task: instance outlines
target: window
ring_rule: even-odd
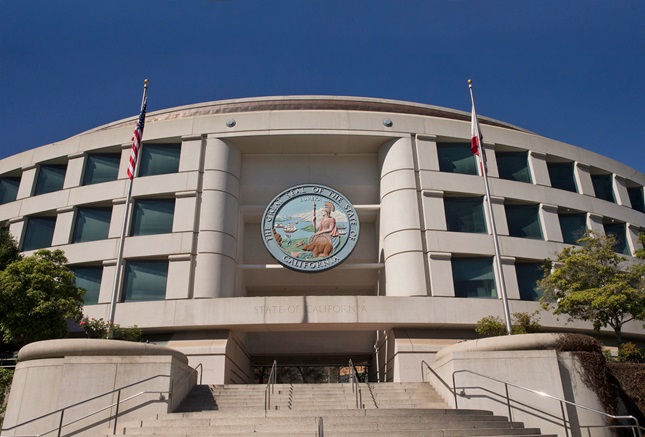
[[[102,266],[89,266],[87,267],[70,267],[76,278],[76,286],[85,289],[85,293],[83,299],[85,305],[92,305],[98,303],[101,281],[103,270]]]
[[[577,192],[576,183],[575,184],[573,162],[567,163],[559,163],[547,162],[547,166],[551,184],[552,187],[573,192]]]
[[[39,195],[60,190],[63,188],[67,165],[41,165],[38,171],[38,175],[34,195]]]
[[[444,199],[444,204],[447,226],[447,231],[459,232],[482,233],[487,233],[487,228],[484,214],[482,197],[449,197]]]
[[[83,181],[83,185],[88,185],[117,180],[120,161],[120,154],[93,154],[87,156],[85,166]]]
[[[123,301],[142,301],[163,300],[165,299],[168,269],[168,261],[141,261],[135,262],[133,261],[126,264],[124,280]]]
[[[112,207],[86,207],[78,209],[76,213],[72,243],[77,243],[107,239],[110,223],[112,211]]]
[[[499,175],[502,179],[531,183],[531,176],[528,164],[528,152],[496,152],[496,157]]]
[[[586,225],[586,214],[582,213],[575,213],[573,214],[559,214],[559,220],[563,238],[563,242],[569,244],[578,244],[577,240],[583,237],[587,230]]]
[[[20,183],[20,178],[15,178],[5,177],[0,179],[0,204],[3,204],[15,201],[17,197],[17,194]]]
[[[541,298],[542,292],[536,288],[537,283],[543,276],[542,264],[533,262],[516,262],[515,267],[519,290],[521,300],[532,301],[537,301]]]
[[[539,239],[543,239],[539,216],[539,205],[505,205],[506,216],[510,236],[524,238]]]
[[[44,248],[51,246],[56,222],[56,217],[29,217],[27,220],[25,234],[22,246],[22,251],[26,251]]]
[[[472,152],[470,143],[437,143],[437,149],[439,161],[440,171],[445,172],[478,175],[476,157]]]
[[[613,235],[616,240],[616,244],[614,247],[615,252],[627,255],[631,255],[629,248],[626,241],[626,229],[624,223],[607,223],[603,224],[605,235]]]
[[[608,174],[604,175],[592,174],[591,176],[593,187],[594,187],[595,197],[611,202],[615,202],[612,185],[612,176]]]
[[[453,280],[456,297],[469,297],[494,298],[497,296],[496,291],[495,277],[493,271],[493,258],[453,258],[451,261],[452,266]]]
[[[630,201],[633,209],[641,212],[645,213],[645,203],[643,195],[643,191],[642,187],[628,187],[627,189]]]
[[[171,233],[172,229],[174,215],[175,199],[141,199],[134,202],[131,236],[136,236]]]
[[[144,143],[141,150],[140,166],[138,176],[148,176],[172,173],[178,172],[181,148],[180,144],[169,145],[151,144]]]

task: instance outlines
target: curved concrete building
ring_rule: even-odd
[[[420,360],[429,360],[443,346],[474,337],[474,324],[485,315],[503,315],[494,260],[494,243],[484,198],[484,184],[470,149],[470,113],[414,103],[365,98],[304,96],[244,99],[192,105],[148,113],[123,249],[123,271],[116,281],[116,264],[129,181],[126,172],[135,118],[119,121],[0,161],[1,189],[0,219],[27,254],[42,247],[64,250],[81,286],[87,289],[85,313],[90,317],[107,319],[115,281],[118,293],[115,322],[122,326],[139,325],[153,342],[185,352],[192,366],[204,363],[204,383],[252,382],[254,370],[277,359],[280,364],[340,365],[350,359],[369,364],[373,378],[385,381],[420,380]],[[487,153],[493,215],[499,237],[503,275],[512,312],[533,312],[539,309],[535,287],[540,263],[576,240],[586,228],[618,236],[618,250],[630,258],[638,248],[637,234],[645,227],[644,174],[598,154],[540,136],[512,125],[482,117],[480,121]],[[331,188],[351,202],[360,223],[360,234],[350,255],[341,264],[319,273],[305,273],[284,267],[265,247],[266,232],[262,220],[266,207],[281,193],[307,183]],[[592,332],[590,323],[566,323],[544,312],[540,321],[547,331]],[[311,259],[303,244],[284,232],[291,215],[276,230],[286,254]],[[629,323],[624,330],[626,338],[644,339],[645,333],[640,323]],[[312,233],[321,227],[323,198],[314,210]]]

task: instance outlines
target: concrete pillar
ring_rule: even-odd
[[[381,194],[380,231],[382,249],[384,254],[387,285],[386,296],[401,296],[428,295],[428,288],[426,278],[426,269],[424,259],[416,182],[413,150],[411,139],[406,137],[386,143],[379,152],[381,179],[380,184]]]
[[[86,154],[82,152],[68,155],[68,160],[66,173],[64,182],[63,189],[80,186],[82,182],[86,158]]]
[[[622,177],[617,175],[613,175],[612,182],[615,201],[618,205],[626,206],[627,207],[631,207],[631,201],[627,189],[626,183],[626,179]]]
[[[36,183],[37,167],[36,165],[32,165],[23,167],[22,171],[21,182],[17,194],[17,200],[18,200],[30,197],[32,194]]]
[[[528,155],[528,159],[529,167],[531,172],[533,183],[537,185],[550,186],[550,179],[546,162],[546,154],[541,152],[530,151]]]
[[[484,142],[483,144],[487,160],[487,173],[489,177],[495,178],[499,178],[498,166],[497,165],[495,150],[495,143],[488,143]]]
[[[603,216],[593,213],[587,213],[587,228],[592,231],[602,234],[604,234]]]
[[[213,136],[209,136],[206,140],[204,163],[202,194],[199,217],[199,238],[196,257],[194,298],[231,297],[235,295],[235,283],[237,256],[239,213],[239,182],[241,167],[241,153],[237,148]]]
[[[56,223],[52,239],[52,246],[58,246],[68,244],[71,242],[71,235],[74,223],[75,211],[75,207],[65,207],[57,209]]]
[[[505,199],[503,197],[495,196],[491,196],[492,209],[496,227],[497,233],[499,235],[509,235],[508,225],[505,211],[504,202]],[[492,223],[488,223],[488,233],[492,235]],[[487,205],[484,204],[484,207],[487,208]],[[486,202],[485,197],[483,202]]]
[[[639,243],[638,239],[641,229],[640,227],[629,223],[626,226],[626,238],[630,253],[634,256],[637,250],[640,250],[642,245]]]
[[[556,205],[544,204],[540,204],[539,215],[543,227],[544,239],[545,241],[562,242],[563,238],[558,215],[558,208]]]
[[[520,294],[515,267],[515,257],[505,256],[501,256],[502,266],[502,274],[504,275],[507,297],[510,300],[520,300]],[[500,297],[502,293],[498,293],[498,297]]]
[[[416,150],[417,154],[417,160],[419,171],[439,171],[439,162],[437,150],[437,140],[435,136],[417,135],[416,140],[417,146]]]
[[[435,252],[428,254],[432,296],[443,296],[454,297],[454,288],[451,265],[451,253],[443,253]]]
[[[594,197],[595,194],[591,177],[590,171],[590,167],[588,165],[577,162],[574,163],[574,177],[576,182],[578,193]]]

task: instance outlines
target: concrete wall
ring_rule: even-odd
[[[115,403],[119,395],[115,393],[99,396],[110,391],[132,385],[122,390],[120,394],[121,400],[145,391],[152,391],[158,393],[143,394],[120,404],[118,422],[149,414],[173,412],[196,383],[196,374],[187,364],[187,360],[181,353],[169,349],[151,345],[108,340],[77,339],[73,340],[55,340],[33,343],[21,350],[13,381],[3,427],[7,429],[59,409],[93,398],[97,398],[66,410],[64,414],[63,435],[95,435],[113,427],[116,407],[109,408],[88,418],[72,423],[84,416]],[[59,426],[60,412],[2,433],[8,435],[44,434]]]
[[[604,416],[582,409],[568,406],[554,399],[509,386],[510,410],[507,402],[504,384],[462,370],[466,370],[548,394],[554,397],[600,411],[605,411],[597,397],[582,381],[580,363],[573,353],[538,348],[552,346],[543,342],[551,334],[513,336],[512,341],[518,341],[517,337],[525,337],[526,343],[509,345],[507,337],[487,338],[485,344],[496,343],[495,347],[476,347],[476,341],[465,342],[441,351],[431,365],[434,373],[425,368],[425,377],[444,398],[449,405],[461,409],[482,409],[491,410],[496,414],[510,417],[515,421],[521,421],[528,427],[539,427],[544,434],[565,435],[564,418],[568,424],[571,436],[611,436],[611,432],[605,428],[595,428],[605,425]],[[457,395],[455,399],[453,388],[453,376]],[[464,348],[464,344],[473,344],[472,348]],[[533,343],[531,337],[539,340]]]

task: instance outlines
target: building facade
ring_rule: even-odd
[[[108,319],[111,297],[117,283],[116,324],[140,326],[152,341],[184,351],[193,367],[202,362],[205,383],[253,382],[253,368],[269,365],[275,360],[282,364],[339,365],[350,359],[369,364],[373,378],[383,381],[420,380],[420,361],[429,361],[443,346],[474,337],[474,324],[485,315],[502,316],[490,220],[484,198],[484,184],[470,146],[470,113],[407,102],[362,98],[307,96],[245,99],[197,104],[148,113],[128,217],[123,220],[129,180],[126,173],[135,119],[124,120],[0,160],[0,222],[9,229],[26,255],[42,247],[63,249],[80,285],[87,290],[84,311],[90,317]],[[499,237],[502,267],[511,313],[539,311],[535,286],[542,261],[576,241],[586,229],[617,235],[617,251],[631,258],[638,248],[638,233],[645,228],[644,174],[611,159],[574,146],[551,140],[502,122],[481,117],[480,121],[487,156],[493,215]],[[351,202],[360,223],[360,235],[352,252],[343,263],[318,273],[304,273],[283,267],[265,247],[262,218],[266,208],[279,193],[304,184],[318,184],[335,190]],[[540,322],[549,331],[592,332],[590,323],[568,323],[543,311]],[[642,341],[645,333],[640,323],[628,323],[624,329],[625,337]],[[122,224],[126,225],[121,276],[115,275]]]

